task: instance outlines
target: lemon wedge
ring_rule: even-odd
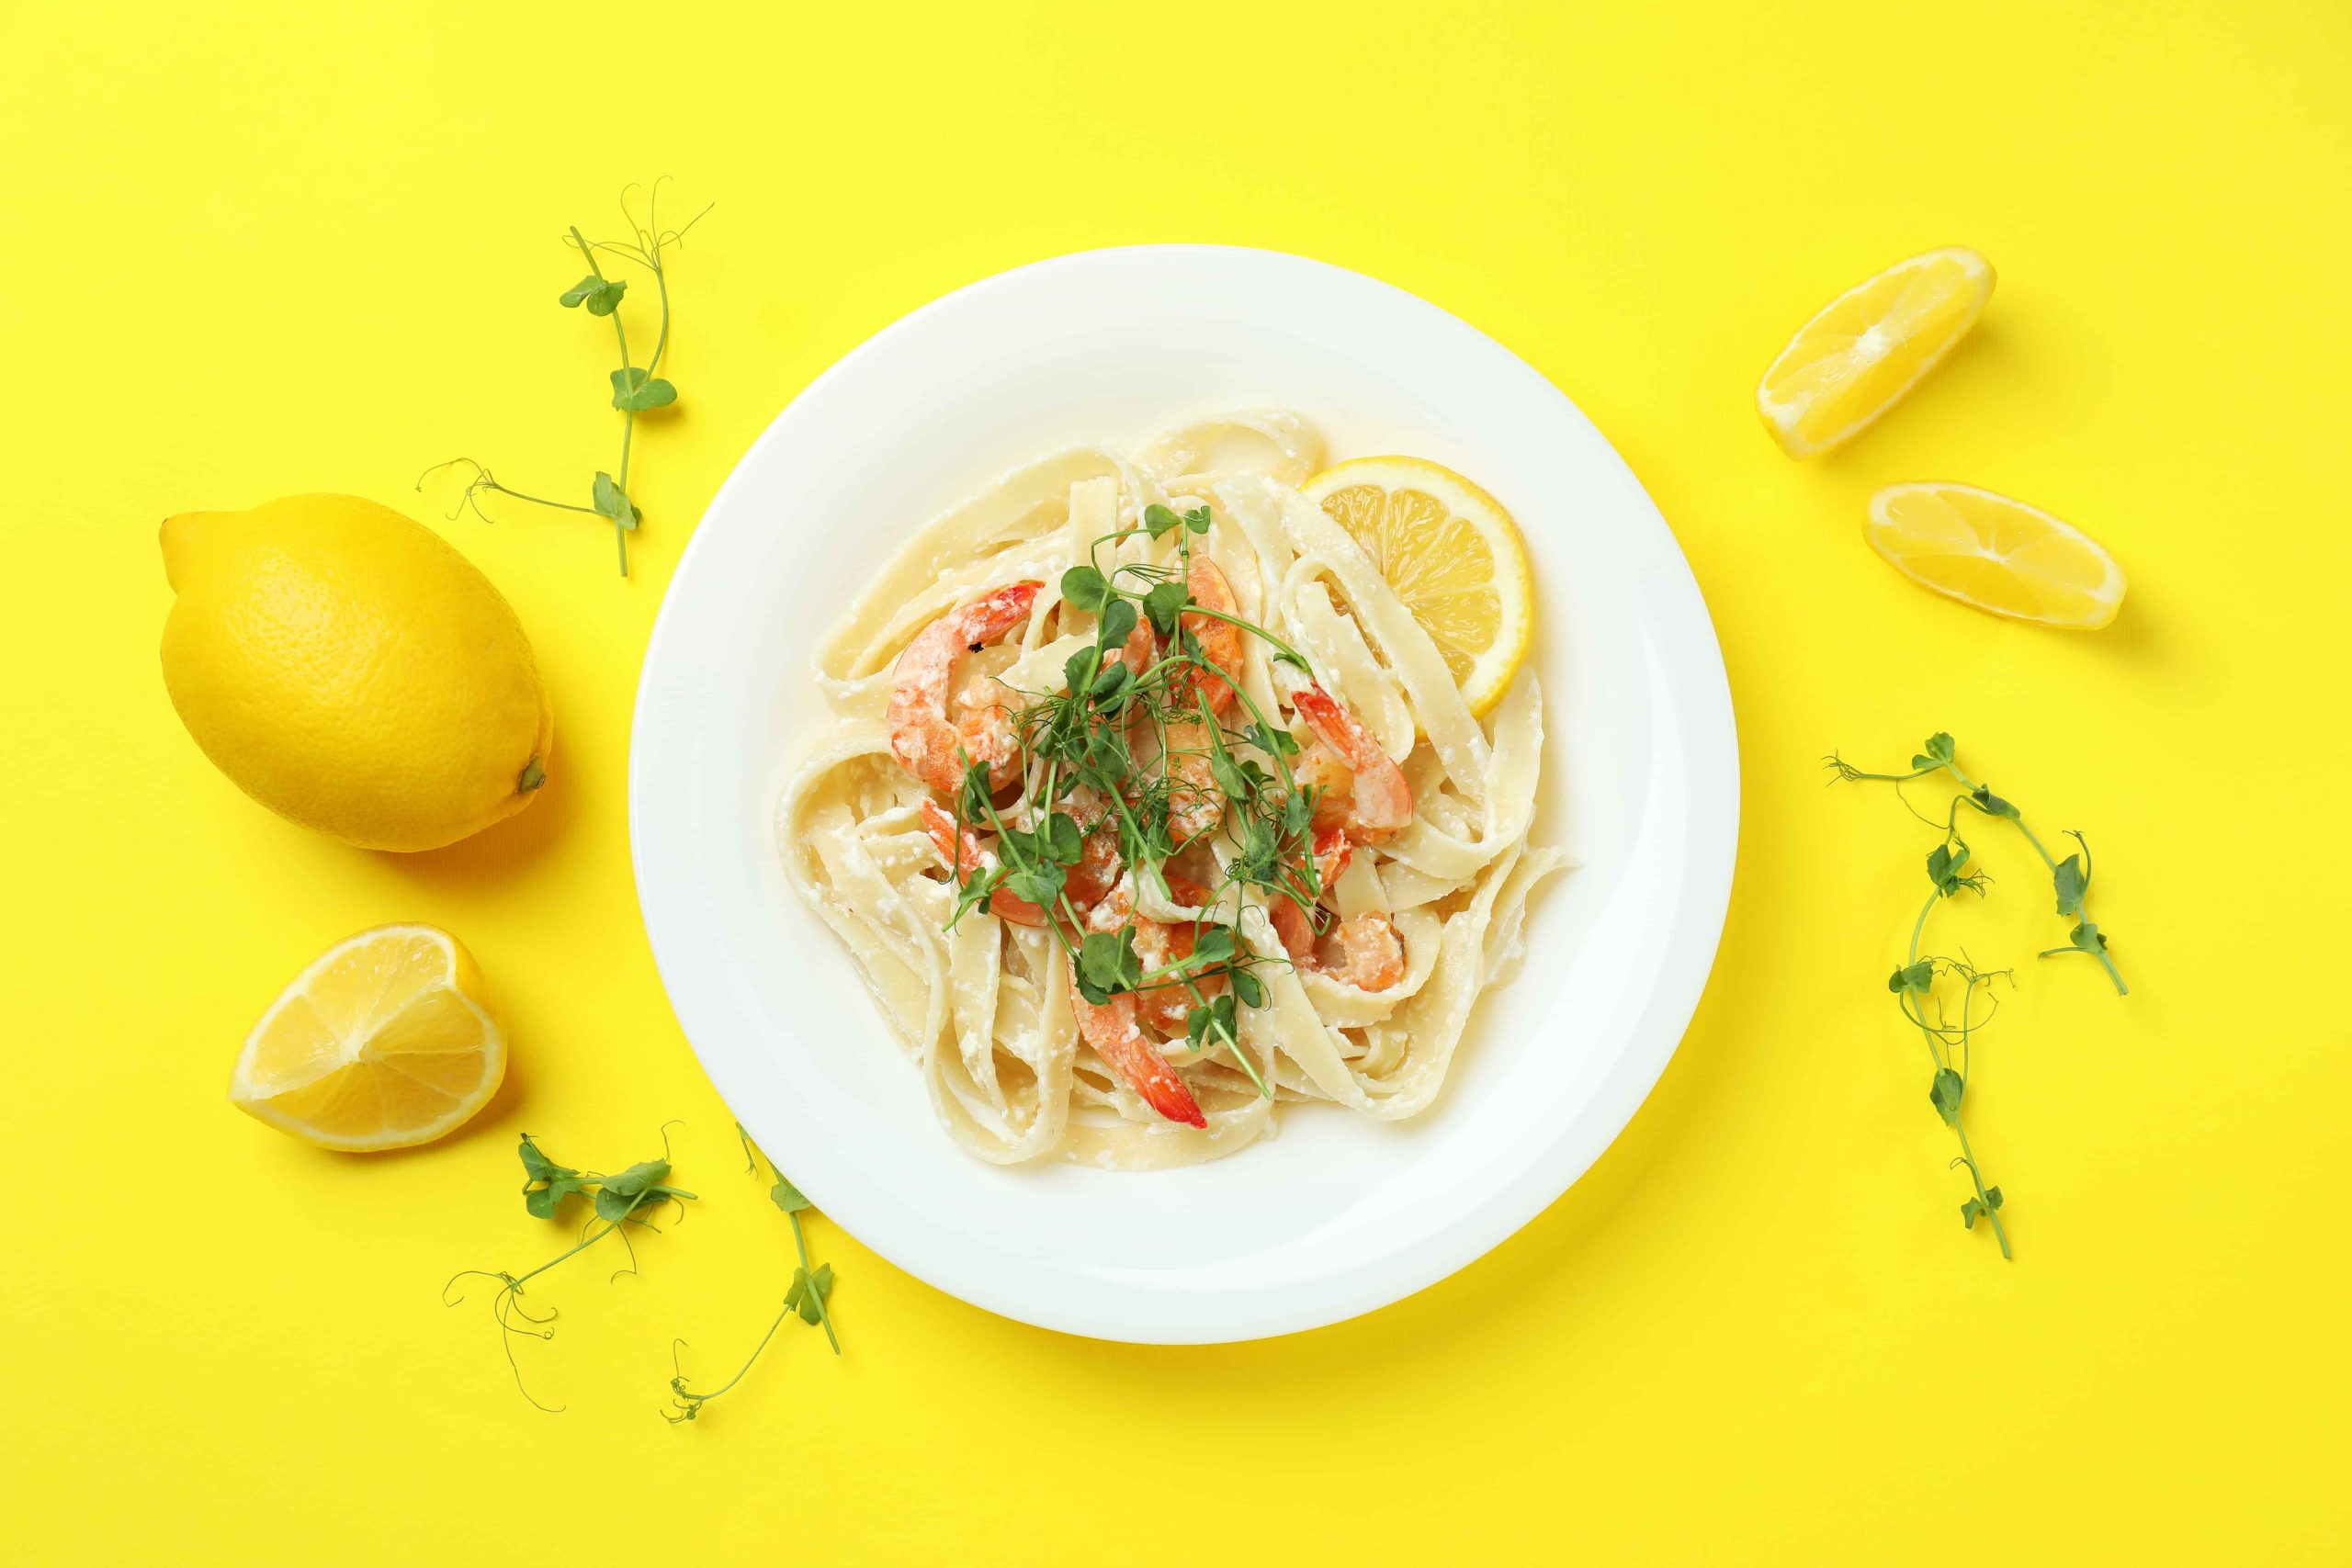
[[[2127,586],[2120,564],[2096,541],[2065,522],[2022,502],[1977,487],[1947,483],[1905,483],[1884,488],[1872,496],[1863,533],[1871,548],[1900,572],[1930,589],[1994,614],[2057,627],[2092,630],[2109,625],[2117,615]]]
[[[1895,264],[1838,297],[1798,330],[1764,374],[1757,391],[1757,409],[1771,434],[1792,458],[1812,457],[1843,444],[1881,416],[1942,360],[1973,326],[1994,288],[1995,272],[1987,259],[1972,248],[1954,246],[1927,252]]]
[[[352,1151],[390,1149],[430,1142],[463,1124],[486,1104],[502,1082],[506,1064],[505,1038],[473,958],[451,934],[429,925],[399,924],[379,927],[346,939],[314,960],[277,998],[248,1036],[235,1067],[230,1092],[232,1103],[265,1122],[325,1148]]]
[[[1534,621],[1533,574],[1521,531],[1503,505],[1469,479],[1432,461],[1393,456],[1351,459],[1308,479],[1301,491],[1355,539],[1419,625],[1430,635],[1473,714],[1484,715],[1500,700],[1527,653]]]

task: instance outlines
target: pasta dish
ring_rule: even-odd
[[[1541,694],[1532,668],[1471,701],[1446,624],[1392,580],[1346,491],[1314,499],[1320,438],[1295,414],[1259,411],[1182,426],[1128,452],[1080,446],[1032,460],[914,532],[821,643],[816,675],[834,718],[795,766],[777,809],[778,849],[795,890],[842,941],[954,1140],[990,1163],[1063,1157],[1117,1171],[1159,1168],[1223,1156],[1272,1132],[1281,1105],[1318,1100],[1383,1121],[1416,1116],[1436,1099],[1480,994],[1516,968],[1529,894],[1567,857],[1529,840],[1544,751]]]

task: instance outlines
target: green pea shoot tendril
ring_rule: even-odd
[[[547,1405],[529,1392],[514,1352],[515,1338],[553,1339],[556,1308],[535,1314],[524,1303],[525,1284],[609,1236],[618,1235],[630,1261],[612,1278],[636,1272],[636,1259],[628,1228],[655,1229],[643,1215],[664,1204],[682,1205],[697,1195],[666,1183],[671,1170],[665,1128],[663,1155],[609,1176],[560,1165],[546,1157],[527,1133],[522,1136],[518,1153],[527,1177],[522,1190],[528,1213],[553,1221],[569,1198],[588,1198],[594,1210],[576,1244],[521,1275],[503,1270],[465,1269],[452,1276],[443,1289],[444,1306],[460,1305],[466,1297],[449,1293],[461,1279],[482,1278],[499,1281],[491,1309],[517,1388],[533,1405],[553,1414],[564,1407]]]
[[[698,1393],[691,1390],[678,1358],[686,1341],[674,1340],[671,1408],[662,1414],[673,1425],[695,1421],[707,1403],[728,1393],[742,1381],[783,1325],[797,1315],[805,1325],[822,1327],[835,1357],[842,1353],[826,1303],[834,1280],[831,1264],[812,1269],[800,1214],[813,1205],[770,1160],[770,1170],[775,1179],[769,1197],[790,1221],[798,1259],[779,1313],[736,1373],[719,1387]],[[757,1150],[739,1122],[736,1127],[745,1153],[747,1172],[756,1171]]]
[[[563,309],[584,308],[590,315],[611,321],[621,366],[608,375],[610,406],[621,414],[621,440],[616,473],[595,472],[585,505],[514,489],[498,480],[487,466],[466,457],[429,468],[417,482],[420,491],[430,476],[450,468],[470,468],[472,475],[449,514],[469,508],[486,523],[493,520],[481,508],[483,494],[499,495],[537,505],[605,518],[614,529],[620,575],[628,576],[628,535],[637,529],[644,515],[629,494],[634,432],[639,414],[675,404],[675,385],[659,375],[671,337],[671,310],[664,252],[678,247],[709,208],[675,228],[663,228],[657,213],[662,180],[647,189],[644,218],[640,222],[630,205],[631,186],[620,202],[630,239],[589,241],[576,224],[569,229],[564,242],[580,254],[589,272],[558,298]],[[643,366],[635,364],[620,309],[629,280],[608,275],[601,256],[628,262],[650,274],[658,298],[658,328],[650,355]]]
[[[1966,890],[1983,897],[1990,878],[1970,866],[1973,851],[1958,829],[1962,809],[2011,823],[2038,854],[2052,876],[2057,914],[2075,919],[2067,945],[2042,951],[2041,957],[2081,953],[2096,959],[2120,997],[2129,992],[2109,952],[2109,941],[2086,907],[2092,861],[2086,836],[2069,829],[2080,850],[2058,861],[2027,823],[2018,807],[1965,773],[1956,762],[1956,743],[1949,733],[1938,732],[1913,759],[1908,773],[1868,773],[1834,755],[1824,761],[1838,782],[1886,781],[1897,786],[1945,773],[1961,786],[1940,821],[1902,797],[1906,808],[1942,835],[1925,861],[1931,891],[1914,921],[1904,962],[1886,982],[1906,1021],[1920,1032],[1932,1060],[1930,1103],[1959,1141],[1961,1155],[1951,1163],[1968,1174],[1973,1193],[1960,1205],[1963,1225],[1972,1230],[1979,1218],[1988,1221],[2004,1259],[2014,1256],[2002,1217],[2003,1190],[1985,1181],[1963,1122],[1962,1107],[1970,1081],[1970,1051],[1973,1034],[1997,1010],[1990,988],[1996,980],[2015,981],[2010,970],[1982,971],[1969,960],[1921,953],[1928,916],[1940,905]]]

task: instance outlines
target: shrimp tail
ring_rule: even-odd
[[[1083,1039],[1157,1114],[1169,1121],[1204,1129],[1207,1121],[1178,1069],[1143,1035],[1136,1020],[1136,999],[1130,992],[1113,996],[1102,1005],[1092,1004],[1076,991],[1074,971],[1071,1003]]]

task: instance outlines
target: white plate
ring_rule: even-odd
[[[1516,355],[1435,306],[1361,275],[1284,254],[1222,247],[1152,246],[1067,255],[983,280],[911,313],[844,357],[784,410],[729,476],[684,553],[653,632],[640,683],[630,756],[630,820],[639,896],[656,962],[682,1026],[729,1107],[820,1208],[877,1253],[935,1287],[999,1314],[1061,1331],[1138,1342],[1216,1342],[1300,1331],[1374,1309],[1436,1281],[1500,1242],[1567,1189],[1625,1124],[1665,1066],[1697,1002],[1718,941],[1731,881],[1737,818],[1736,735],[1721,655],[1693,577],[1655,506],[1611,447],[1566,398]],[[1537,652],[1547,707],[1546,784],[1536,829],[1585,862],[1539,892],[1527,930],[1532,959],[1516,981],[1484,997],[1443,1094],[1419,1119],[1390,1125],[1320,1104],[1285,1108],[1279,1136],[1219,1162],[1165,1173],[1114,1174],[1066,1164],[998,1169],[964,1156],[934,1122],[922,1089],[831,932],[793,897],[779,867],[772,821],[786,763],[825,712],[809,677],[817,637],[908,530],[1021,459],[1080,439],[1134,435],[1215,408],[1292,407],[1321,425],[1332,457],[1391,451],[1427,456],[1467,473],[1505,502],[1528,535],[1542,599]]]

